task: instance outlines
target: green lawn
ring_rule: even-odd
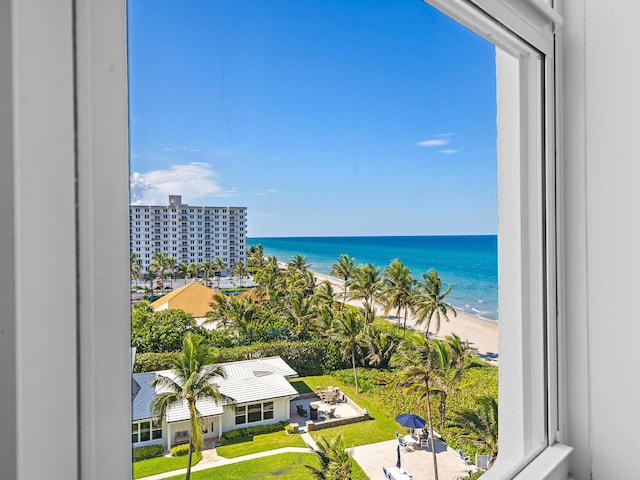
[[[187,464],[187,456],[183,456],[181,457],[158,457],[140,461],[133,463],[133,478],[135,479],[148,476],[179,469],[186,468]],[[192,461],[192,466],[197,464],[202,458],[202,452],[195,452]]]
[[[333,376],[318,376],[314,377],[306,377],[299,379],[294,386],[299,391],[309,388],[314,391],[317,385],[325,389],[330,385],[338,387],[361,407],[367,409],[372,420],[309,432],[315,440],[320,436],[330,439],[339,433],[343,434],[346,446],[363,445],[394,439],[394,432],[398,430],[399,426],[393,419],[385,405],[380,403],[374,395],[366,393],[356,395],[355,388],[340,382]]]
[[[278,432],[241,437],[227,442],[223,445],[217,447],[216,451],[219,456],[226,458],[232,458],[254,453],[286,447],[306,447],[305,443],[299,435],[288,435],[283,431]]]
[[[197,472],[192,472],[191,480],[254,480],[278,478],[280,480],[313,480],[314,476],[304,465],[319,467],[315,455],[310,453],[286,453],[261,458],[250,461],[217,467]],[[370,480],[354,461],[352,480]],[[180,480],[183,476],[171,477],[171,480]]]

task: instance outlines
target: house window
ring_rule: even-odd
[[[263,405],[263,419],[265,420],[274,418],[273,403],[274,402],[265,402]]]
[[[136,443],[145,442],[151,440],[162,439],[162,425],[156,421],[146,420],[139,422],[132,422],[132,443]]]
[[[235,420],[235,424],[238,425],[246,423],[246,409],[247,409],[246,405],[242,405],[244,406],[236,406],[235,411],[236,411]]]
[[[252,404],[248,406],[248,421],[249,423],[253,422],[257,422],[262,420],[261,404],[259,403],[257,404]]]

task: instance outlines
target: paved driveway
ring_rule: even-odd
[[[354,447],[353,452],[353,457],[371,480],[383,480],[382,466],[388,467],[396,465],[398,444],[396,440],[390,440],[384,442]],[[457,452],[448,447],[444,442],[438,441],[436,445],[437,458],[439,478],[443,480],[452,480],[458,475],[466,475],[471,470],[475,470],[474,466],[464,465]],[[434,480],[434,474],[432,454],[430,450],[418,448],[411,452],[401,452],[401,465],[403,469],[412,474],[415,480]]]

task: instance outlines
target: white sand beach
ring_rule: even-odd
[[[457,313],[456,317],[451,314],[449,323],[443,320],[438,334],[433,336],[440,338],[455,333],[464,341],[468,341],[470,346],[475,349],[478,356],[493,364],[498,365],[499,361],[498,356],[499,327],[498,322],[483,319],[464,313]],[[314,272],[317,283],[327,280],[334,285],[336,292],[342,293],[344,289],[344,281],[330,276]],[[378,317],[385,317],[390,321],[402,323],[404,319],[398,319],[394,310],[386,316],[382,305],[376,304],[376,312]],[[407,319],[407,328],[424,331],[424,326],[417,325],[416,319],[409,312]],[[361,306],[361,300],[350,300],[346,303],[357,306]],[[429,331],[434,332],[434,324]]]

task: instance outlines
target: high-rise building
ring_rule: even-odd
[[[174,258],[176,264],[185,263],[201,263],[207,259],[212,261],[219,256],[230,268],[240,260],[246,263],[246,230],[247,226],[246,207],[212,206],[195,206],[183,204],[180,195],[169,195],[168,205],[130,205],[130,249],[140,257],[143,269],[147,270],[155,252],[161,252]]]

